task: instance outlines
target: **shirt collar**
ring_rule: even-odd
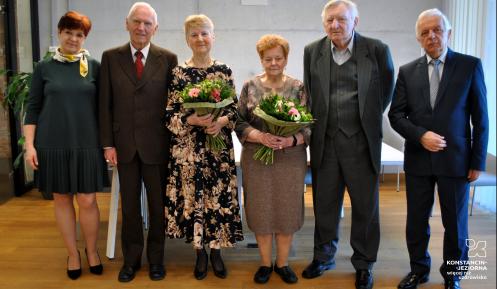
[[[350,40],[345,51],[344,52],[348,51],[351,55],[352,54],[354,42],[355,31],[353,29],[351,38]],[[332,52],[337,51],[338,53],[338,49],[335,49],[335,47],[334,43],[330,40],[331,44],[331,48]]]
[[[146,61],[150,47],[150,41],[144,48],[140,50],[142,52],[143,56],[143,60]],[[130,45],[132,56],[135,57],[135,53],[137,50],[137,49],[133,47],[133,46],[130,41]]]
[[[446,47],[444,51],[442,53],[438,58],[443,65],[445,62],[445,61],[447,54],[448,48]],[[426,55],[427,59],[427,63],[430,63],[433,58],[431,57],[427,54]]]

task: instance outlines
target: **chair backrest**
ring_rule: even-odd
[[[473,186],[496,186],[496,175],[492,173],[486,172],[482,172],[479,178],[475,181],[470,184]]]

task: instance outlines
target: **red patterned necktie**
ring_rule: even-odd
[[[137,76],[138,80],[140,80],[142,75],[144,66],[142,61],[143,55],[141,51],[139,50],[135,52],[136,59],[135,63]]]

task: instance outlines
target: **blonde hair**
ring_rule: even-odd
[[[212,33],[214,30],[214,25],[211,19],[205,15],[203,14],[200,14],[196,15],[191,15],[186,18],[184,22],[184,30],[186,37],[188,33],[192,28],[208,28]]]
[[[283,51],[285,57],[286,59],[289,53],[289,44],[287,40],[281,36],[280,35],[272,34],[266,34],[261,37],[257,42],[256,47],[258,54],[262,60],[264,52],[270,49],[277,47],[281,47]]]

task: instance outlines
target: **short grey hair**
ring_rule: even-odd
[[[145,7],[151,11],[152,12],[155,24],[158,25],[158,19],[157,14],[155,10],[149,3],[145,2],[135,2],[131,7],[127,16],[126,19],[130,19],[131,16],[135,11],[137,9],[140,7]]]
[[[444,30],[449,31],[452,29],[451,25],[448,19],[439,9],[435,8],[431,9],[429,9],[424,11],[420,13],[416,22],[415,27],[416,37],[420,36],[421,31],[419,31],[419,22],[425,17],[433,16],[437,16],[441,18],[444,26]]]
[[[331,0],[324,6],[321,15],[323,23],[325,19],[326,12],[329,8],[337,6],[340,4],[344,4],[351,13],[352,14],[352,18],[354,19],[359,16],[357,5],[353,2],[349,0]]]

